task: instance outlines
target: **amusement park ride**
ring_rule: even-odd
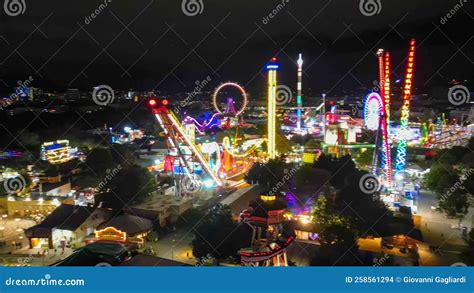
[[[189,185],[178,195],[188,195],[200,189],[202,185],[225,189],[229,183],[228,179],[236,176],[235,171],[245,172],[249,162],[260,160],[275,159],[278,155],[276,145],[277,87],[277,72],[281,68],[275,57],[264,66],[267,73],[267,137],[253,140],[238,139],[237,131],[244,125],[242,117],[248,103],[247,93],[240,85],[234,82],[223,83],[217,87],[211,97],[216,112],[202,122],[190,116],[186,116],[181,122],[168,108],[168,101],[164,99],[150,98],[148,104],[158,122],[163,129],[169,146],[169,153],[165,160],[164,169],[173,173],[177,187]],[[397,179],[403,176],[406,163],[407,147],[409,140],[409,116],[414,70],[416,42],[412,39],[409,47],[401,113],[400,126],[390,126],[391,108],[392,104],[390,54],[382,49],[378,49],[378,89],[365,96],[363,109],[364,119],[355,119],[343,110],[338,110],[333,102],[330,113],[326,113],[326,98],[323,94],[323,103],[317,107],[303,107],[302,94],[302,53],[298,58],[296,107],[288,108],[296,111],[296,119],[291,121],[294,125],[285,130],[298,134],[316,134],[325,138],[321,149],[330,154],[340,155],[343,150],[349,152],[355,148],[374,148],[372,167],[372,173],[379,178],[380,184],[387,191],[393,190],[393,180],[391,154],[392,144],[397,144],[396,165]],[[287,228],[291,221],[283,219],[283,210],[272,210],[256,215],[251,207],[241,213],[241,221],[249,225],[253,232],[251,248],[240,250],[242,265],[255,266],[287,266],[286,249],[295,239],[294,231]],[[226,136],[219,142],[196,143],[195,133],[205,134],[207,130],[216,127],[225,131],[235,126],[235,137]],[[449,135],[441,140],[436,127],[431,124],[423,126],[423,145],[428,146],[448,139],[452,129],[459,137],[458,129],[443,126],[441,132]],[[218,95],[226,87],[237,89],[243,100],[237,109],[234,98],[228,97],[224,109],[218,101]],[[355,142],[363,127],[375,132],[375,144]],[[265,140],[267,147],[266,152],[260,148]],[[315,110],[323,112],[313,115]],[[280,110],[287,110],[280,106]]]

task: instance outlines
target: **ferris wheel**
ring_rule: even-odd
[[[212,96],[212,100],[214,105],[215,110],[220,114],[233,114],[236,116],[240,116],[246,108],[246,107],[248,103],[248,97],[246,92],[245,89],[238,84],[233,82],[227,82],[218,86],[215,90]],[[241,94],[243,100],[242,101],[242,105],[240,109],[229,112],[228,109],[234,109],[234,104],[233,106],[234,100],[232,99],[227,99],[228,103],[232,103],[232,105],[227,105],[226,110],[222,111],[219,107],[217,100],[217,97],[219,93],[224,87],[233,87],[239,90]]]
[[[385,170],[386,176],[391,176],[391,170],[390,147],[387,126],[388,128],[387,121],[385,117],[385,108],[384,103],[380,95],[376,92],[372,92],[366,97],[364,105],[364,123],[367,129],[376,131],[376,144],[373,160],[373,174],[377,173],[379,150],[381,145],[382,153],[382,168]],[[381,136],[381,141],[379,138]]]
[[[384,114],[384,109],[383,102],[381,96],[377,93],[373,92],[366,97],[364,109],[364,118],[365,126],[370,130],[378,130],[382,118]]]

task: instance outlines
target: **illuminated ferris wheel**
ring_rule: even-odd
[[[243,87],[242,88],[239,84],[232,82],[227,82],[218,86],[215,90],[212,96],[212,100],[216,111],[221,114],[234,114],[235,112],[235,116],[239,116],[242,114],[246,107],[248,102],[248,98],[246,92]],[[229,112],[228,109],[234,109],[233,103],[234,103],[233,99],[228,99],[228,103],[232,103],[232,105],[227,105],[225,112],[221,110],[217,102],[217,97],[219,93],[224,87],[233,87],[239,90],[242,96],[243,102],[242,100],[242,105],[240,109]]]
[[[379,146],[382,146],[382,166],[386,173],[386,176],[391,176],[391,170],[390,151],[387,126],[388,126],[385,114],[384,102],[379,94],[375,92],[368,94],[365,100],[364,111],[364,122],[367,129],[376,131],[376,145],[374,153],[373,166],[373,173],[376,174],[377,172],[377,164],[379,153],[378,155]],[[381,135],[382,140],[378,139]]]
[[[366,97],[364,111],[364,120],[366,127],[370,130],[378,130],[382,117],[384,114],[383,102],[381,96],[377,93],[373,92]]]

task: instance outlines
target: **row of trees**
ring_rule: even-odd
[[[370,236],[380,237],[389,235],[394,227],[398,224],[393,215],[376,194],[365,194],[360,187],[361,178],[368,173],[358,170],[351,156],[344,156],[340,158],[336,158],[322,154],[316,162],[312,165],[295,166],[279,160],[274,160],[264,164],[255,164],[244,178],[250,183],[259,183],[267,187],[271,190],[273,186],[279,185],[281,191],[290,191],[298,197],[299,203],[303,204],[313,201],[313,216],[315,228],[319,233],[321,245],[318,253],[312,261],[312,265],[361,265],[360,259],[356,256],[357,252],[357,239],[361,237]],[[283,176],[287,175],[292,168],[297,170],[289,180],[282,180]],[[409,221],[408,231],[413,224]]]
[[[425,180],[426,186],[438,196],[440,210],[446,214],[450,218],[455,218],[461,221],[467,213],[470,206],[470,198],[474,193],[474,153],[471,151],[474,147],[474,141],[472,138],[467,147],[455,146],[449,149],[441,151],[434,159],[435,163],[431,166],[430,171],[426,176]]]
[[[114,144],[108,148],[95,148],[91,150],[86,159],[85,163],[81,165],[82,172],[75,178],[75,184],[84,187],[101,187],[96,197],[96,202],[108,207],[117,208],[121,208],[124,206],[145,201],[157,187],[156,182],[154,178],[147,169],[136,164],[135,156],[132,150],[126,146]]]

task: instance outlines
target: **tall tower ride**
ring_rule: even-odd
[[[299,57],[297,61],[298,66],[298,70],[297,74],[298,78],[297,87],[297,131],[301,131],[302,122],[301,124],[302,113],[302,69],[303,63],[302,54],[299,54]]]
[[[268,73],[267,79],[268,85],[267,91],[268,99],[268,105],[267,109],[268,113],[268,121],[267,125],[268,129],[268,143],[267,141],[269,159],[275,159],[276,155],[276,100],[277,76],[277,71],[279,68],[279,64],[276,58],[272,58],[270,62],[266,64],[265,68]]]

